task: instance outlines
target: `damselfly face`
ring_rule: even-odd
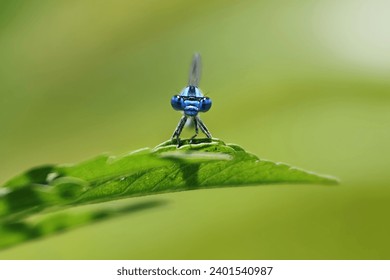
[[[172,107],[176,110],[184,111],[184,114],[188,116],[196,116],[200,112],[207,112],[211,108],[212,102],[210,98],[204,97],[200,90],[196,87],[191,85],[183,89],[183,91],[178,95],[172,97],[171,102]]]

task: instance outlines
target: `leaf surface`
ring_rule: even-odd
[[[50,213],[74,206],[131,197],[190,190],[221,187],[283,183],[298,183],[331,184],[337,183],[336,179],[306,171],[284,164],[260,159],[237,145],[225,143],[217,139],[196,139],[190,144],[185,140],[180,148],[171,141],[167,141],[152,149],[146,148],[118,157],[102,155],[87,161],[72,165],[46,165],[29,170],[10,180],[0,189],[0,235],[8,236],[12,242],[6,242],[0,243],[0,247],[38,236],[40,231],[30,225],[22,222],[35,213]],[[38,223],[46,227],[57,218]],[[21,233],[26,229],[27,235],[19,238],[14,231]],[[78,226],[81,221],[89,221],[94,219],[73,219]],[[72,228],[71,222],[65,221],[63,228]]]

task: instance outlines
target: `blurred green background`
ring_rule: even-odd
[[[0,251],[0,259],[313,259],[390,259],[390,191],[389,187],[390,99],[390,2],[384,0],[250,1],[44,1],[9,0],[0,2],[0,183],[33,166],[48,163],[73,163],[107,152],[118,154],[144,147],[153,147],[170,137],[181,115],[170,107],[170,98],[185,86],[192,54],[197,50],[203,57],[203,69],[200,87],[213,101],[213,108],[202,117],[214,137],[240,145],[262,158],[285,162],[315,171],[340,177],[340,186],[294,185],[277,185],[205,190],[129,199],[71,209],[80,212],[93,209],[132,207],[138,211],[125,211],[116,217]]]

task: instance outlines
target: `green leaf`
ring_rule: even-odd
[[[42,232],[55,232],[55,230],[42,230],[42,225],[50,229],[50,224],[56,229],[60,223],[62,228],[72,228],[72,223],[77,225],[95,220],[95,215],[85,215],[81,218],[64,219],[52,218],[36,224],[35,228],[25,223],[26,219],[33,214],[40,212],[49,213],[74,206],[124,198],[173,192],[208,188],[279,183],[301,183],[332,184],[337,183],[336,179],[295,168],[285,164],[262,160],[238,146],[233,144],[227,144],[217,139],[196,139],[190,144],[185,140],[180,147],[171,141],[167,141],[152,149],[143,149],[118,157],[112,157],[105,155],[74,165],[47,165],[32,169],[8,181],[0,190],[0,236],[7,236],[9,241],[3,241],[0,246],[5,246],[40,236]],[[21,232],[26,233],[20,238]],[[41,225],[39,231],[36,225]]]

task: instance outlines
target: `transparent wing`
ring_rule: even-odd
[[[190,69],[188,85],[190,86],[194,86],[198,87],[199,81],[200,81],[201,67],[201,57],[199,53],[195,53],[193,57],[192,63]]]

